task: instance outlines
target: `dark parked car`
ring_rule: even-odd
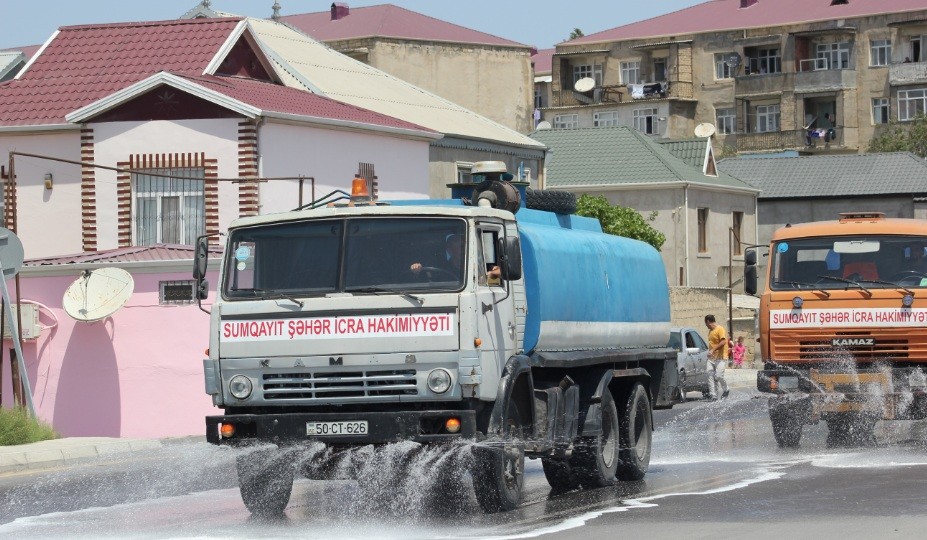
[[[668,347],[676,349],[678,353],[679,383],[683,390],[681,398],[685,399],[686,392],[697,391],[704,395],[708,394],[707,368],[708,352],[708,345],[695,329],[684,327],[671,328]]]

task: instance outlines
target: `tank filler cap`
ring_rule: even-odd
[[[499,173],[506,173],[507,169],[505,163],[502,161],[481,161],[473,164],[471,170],[471,174],[476,175]]]

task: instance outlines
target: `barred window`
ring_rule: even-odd
[[[181,281],[163,281],[159,282],[160,294],[159,304],[191,304],[195,302],[195,282],[192,280],[183,280]]]
[[[181,244],[193,245],[197,237],[205,233],[204,179],[205,169],[201,166],[187,168],[166,168],[148,169],[132,174],[133,198],[134,205],[133,216],[136,245],[150,245],[158,243]]]

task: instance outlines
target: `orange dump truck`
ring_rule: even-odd
[[[927,417],[927,258],[927,220],[885,218],[882,213],[844,213],[839,220],[787,225],[774,233],[769,248],[765,291],[760,296],[759,332],[764,369],[758,373],[757,388],[770,395],[769,412],[776,441],[780,446],[793,447],[799,444],[803,426],[825,420],[829,429],[828,444],[866,443],[872,441],[874,424],[881,419],[922,419]],[[745,286],[749,294],[757,293],[757,251],[746,251]]]

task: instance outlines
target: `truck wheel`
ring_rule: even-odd
[[[294,475],[294,465],[288,453],[276,451],[258,451],[236,457],[239,485],[242,499],[246,507],[252,514],[263,517],[277,516],[282,514],[288,503],[292,490]]]
[[[577,202],[576,197],[572,192],[552,190],[546,190],[526,188],[526,208],[552,212],[562,214],[575,214]]]
[[[651,405],[646,391],[640,383],[635,383],[628,394],[619,411],[619,436],[620,445],[619,460],[617,470],[617,478],[622,481],[634,481],[641,480],[647,472],[651,455],[652,429]]]
[[[827,447],[856,445],[861,446],[870,446],[875,444],[874,428],[878,419],[870,416],[857,413],[842,413],[826,419],[828,430]]]
[[[585,437],[581,439],[571,458],[570,462],[577,478],[582,486],[586,488],[596,488],[614,485],[619,464],[619,422],[617,410],[611,393],[606,389],[602,395],[599,410],[602,433],[594,437]]]
[[[579,480],[568,461],[549,458],[542,458],[542,466],[546,478],[553,491],[557,493],[562,493],[575,490],[581,487]]]
[[[478,446],[474,448],[471,474],[477,501],[486,514],[514,510],[520,502],[524,476],[524,443],[522,439],[522,424],[516,404],[510,400],[506,408],[504,432],[502,438],[496,445]]]
[[[802,433],[802,421],[794,407],[782,406],[775,407],[770,405],[769,414],[771,420],[774,437],[779,447],[786,448],[795,448],[799,446]]]

